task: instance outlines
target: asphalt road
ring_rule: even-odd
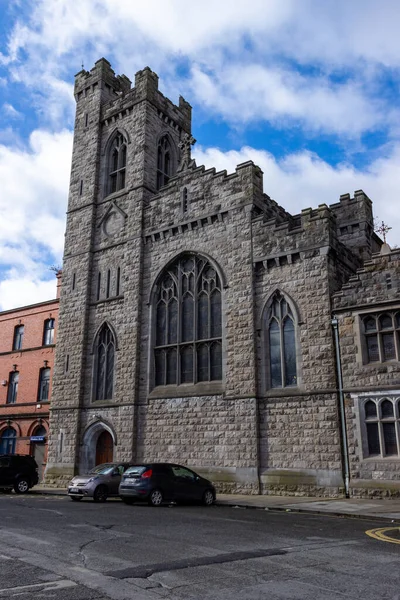
[[[158,508],[125,505],[116,499],[99,505],[87,500],[74,504],[69,498],[52,496],[0,494],[0,598],[24,600],[110,600],[158,600],[163,597],[172,600],[296,600],[381,599],[400,600],[400,529],[387,523],[337,517],[224,507],[167,506]],[[385,529],[382,540],[371,538],[365,532],[372,529]]]

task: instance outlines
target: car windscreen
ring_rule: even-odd
[[[140,476],[147,468],[146,466],[131,466],[125,471],[124,475]]]
[[[115,466],[116,465],[111,464],[103,464],[95,467],[90,471],[90,474],[98,474],[96,475],[103,474],[108,474],[114,470]]]

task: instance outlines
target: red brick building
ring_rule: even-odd
[[[49,413],[52,373],[54,360],[61,277],[60,272],[57,276],[57,295],[56,299],[32,305],[0,312],[0,454],[5,453],[28,454],[34,456],[39,466],[39,474],[41,480],[47,460],[47,445],[49,426]]]

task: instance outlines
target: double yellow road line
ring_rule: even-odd
[[[379,528],[368,530],[365,533],[370,537],[382,541],[396,544],[400,544],[400,527],[387,527],[385,528]],[[390,532],[395,533],[398,535],[397,539],[390,536],[389,534]]]

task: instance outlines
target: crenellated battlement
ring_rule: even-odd
[[[190,133],[191,129],[191,105],[180,95],[178,106],[163,95],[158,88],[159,76],[148,67],[146,67],[135,74],[135,84],[133,88],[130,79],[125,75],[116,75],[107,59],[101,58],[90,71],[82,70],[75,75],[74,95],[77,103],[99,90],[102,96],[101,103],[105,106],[103,120],[115,119],[118,115],[130,110],[135,103],[146,100],[152,103],[157,109],[160,119],[177,129]]]
[[[94,67],[89,72],[83,69],[75,75],[74,95],[77,102],[95,91],[99,89],[108,94],[110,98],[116,98],[122,93],[127,93],[131,88],[131,82],[127,76],[123,75],[116,75],[107,59],[101,58],[96,62]]]

